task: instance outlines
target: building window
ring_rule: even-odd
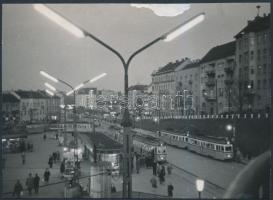
[[[267,49],[263,49],[263,58],[266,59],[267,55]]]
[[[223,97],[223,88],[219,88],[219,96],[222,97]]]
[[[242,55],[239,55],[239,64],[241,64],[242,60]]]
[[[257,89],[261,89],[260,88],[261,81],[259,79],[257,82]]]
[[[252,47],[255,43],[255,38],[254,37],[250,37],[250,44]]]
[[[254,58],[254,52],[252,50],[250,53],[250,60],[253,60]]]
[[[263,89],[267,89],[267,80],[265,78],[263,81]]]
[[[260,50],[258,50],[257,53],[257,58],[258,62],[260,59],[261,53],[260,55]]]
[[[264,35],[263,39],[263,43],[266,43],[267,41],[267,33],[264,33],[263,37]]]
[[[267,68],[266,64],[264,64],[263,67],[263,73],[266,74]]]

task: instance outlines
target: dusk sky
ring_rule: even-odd
[[[129,85],[138,83],[145,84],[151,83],[151,73],[155,70],[169,62],[186,57],[197,59],[201,58],[213,47],[234,40],[233,36],[239,32],[246,25],[248,20],[252,20],[257,14],[256,3],[216,4],[191,4],[189,9],[182,14],[171,17],[158,16],[149,9],[132,7],[128,4],[46,4],[51,8],[59,12],[68,19],[101,39],[120,52],[126,59],[136,50],[184,21],[201,12],[205,12],[206,16],[203,22],[174,40],[169,42],[160,41],[134,58],[131,63],[129,71]],[[120,61],[113,53],[89,38],[77,38],[33,9],[31,4],[22,5],[18,4],[3,5],[2,40],[3,45],[2,66],[2,90],[21,89],[44,89],[43,83],[47,80],[38,74],[40,70],[44,70],[53,75],[70,83],[75,86],[84,81],[106,71],[107,76],[93,84],[86,85],[92,87],[98,87],[98,89],[112,89],[122,91],[124,86],[123,69]],[[261,15],[270,13],[270,4],[259,3]],[[59,90],[68,90],[60,84],[54,84]]]

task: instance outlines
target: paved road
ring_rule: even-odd
[[[236,162],[220,161],[193,153],[186,150],[170,146],[167,147],[168,153],[168,162],[173,164],[177,166],[178,168],[182,168],[181,173],[182,175],[186,171],[194,175],[210,182],[216,185],[220,186],[220,188],[227,189],[229,185],[236,176],[243,168],[245,165]],[[153,133],[149,131],[137,129],[136,130],[149,135],[153,135]],[[104,124],[102,127],[103,130],[106,131],[110,124]],[[212,187],[212,185],[209,186]]]

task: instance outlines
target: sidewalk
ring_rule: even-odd
[[[59,173],[60,166],[60,162],[53,164],[53,168],[51,170],[49,167],[48,162],[49,155],[58,150],[62,154],[62,147],[58,146],[57,140],[52,139],[48,136],[52,133],[47,133],[47,137],[46,141],[43,141],[43,134],[35,134],[28,136],[28,140],[33,142],[34,148],[33,152],[26,153],[26,162],[24,166],[22,163],[21,153],[13,154],[7,154],[6,157],[7,157],[5,169],[3,171],[3,193],[13,192],[15,182],[19,179],[24,189],[25,189],[25,182],[27,177],[30,172],[33,177],[37,172],[40,177],[40,187],[39,194],[32,194],[32,197],[63,197],[64,183],[57,184],[51,185],[50,184],[62,181],[60,178],[60,171]],[[45,183],[42,181],[44,172],[46,168],[49,168],[50,172],[49,186],[44,187]],[[29,197],[27,191],[24,191],[23,197]],[[3,197],[11,197],[12,194],[4,194]]]

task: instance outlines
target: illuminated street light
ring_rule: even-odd
[[[133,58],[141,52],[150,47],[156,43],[162,40],[166,41],[170,41],[192,28],[199,23],[204,20],[205,14],[201,13],[190,19],[184,23],[176,27],[170,31],[164,34],[138,49],[129,57],[127,61],[124,58],[119,52],[92,34],[76,26],[66,19],[47,7],[41,4],[34,4],[34,8],[41,13],[62,27],[75,35],[80,38],[88,37],[94,40],[109,50],[113,53],[119,58],[122,63],[124,70],[124,90],[125,98],[128,99],[128,72],[130,64]],[[130,128],[132,125],[128,108],[128,103],[129,102],[125,101],[125,110],[123,116],[122,125],[124,128],[124,132],[123,136],[124,138],[123,143],[124,159],[123,163],[124,167],[123,182],[123,198],[132,198],[132,189],[131,154],[132,135],[131,134]]]
[[[56,88],[48,83],[46,83],[48,82],[44,83],[44,85],[55,92],[56,90]]]
[[[197,179],[196,182],[196,188],[198,192],[198,196],[200,200],[201,198],[201,193],[204,189],[204,180],[200,179]]]
[[[56,13],[57,12],[50,9],[46,6],[42,4],[35,4],[34,7],[35,11],[36,10],[48,18],[62,27],[77,37],[82,38],[84,37],[84,32],[80,29],[67,20],[65,19],[60,15]]]
[[[57,79],[54,77],[43,71],[40,71],[40,74],[45,77],[51,80],[56,83],[60,82],[57,80],[59,79]]]
[[[201,22],[205,19],[205,13],[202,13],[197,15],[185,22],[179,25],[173,29],[168,33],[166,35],[164,41],[167,42],[168,42],[174,39],[185,32],[189,30]]]
[[[65,94],[68,96],[73,93],[73,92],[78,90],[84,86],[84,85],[88,83],[92,83],[98,80],[107,75],[106,73],[103,73],[89,80],[85,81],[77,86],[75,88]]]
[[[49,90],[46,89],[45,92],[46,90],[46,94],[47,92],[50,96],[54,96],[54,93]]]

